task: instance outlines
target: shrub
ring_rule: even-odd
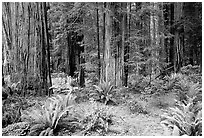
[[[134,100],[135,101],[131,101],[128,106],[129,106],[130,111],[135,114],[136,113],[148,114],[147,110],[145,108],[141,103]]]
[[[188,75],[194,74],[198,74],[201,73],[200,68],[200,66],[196,65],[197,66],[193,66],[189,64],[190,65],[184,66],[181,68],[181,73]]]
[[[161,82],[161,85],[157,87],[157,91],[159,90],[163,93],[171,93],[177,95],[177,99],[181,101],[183,100],[187,100],[187,97],[185,96],[189,96],[189,93],[193,93],[200,89],[201,88],[201,84],[200,83],[196,83],[196,84],[192,82],[189,80],[188,79],[189,77],[180,73],[173,73],[175,74],[171,74],[171,76],[167,76],[166,75],[165,80],[163,84]]]
[[[114,96],[114,85],[111,84],[111,82],[105,82],[105,81],[101,83],[97,86],[98,85],[92,85],[95,87],[95,91],[91,91],[93,92],[89,95],[94,96],[95,96],[95,100],[98,101],[99,101],[106,104],[111,103],[117,104],[116,103],[116,101],[113,96]]]
[[[56,97],[48,98],[44,105],[37,109],[27,113],[26,115],[22,116],[22,118],[24,118],[32,124],[32,126],[30,129],[29,135],[49,136],[54,135],[54,131],[55,131],[57,127],[59,127],[61,122],[59,122],[62,117],[66,114],[68,115],[70,110],[73,106],[73,103],[75,98],[70,92],[69,94],[62,96],[64,95],[57,95]]]
[[[77,96],[76,101],[77,103],[84,102],[88,101],[89,99],[89,92],[94,90],[94,88],[92,87],[84,87],[86,88],[81,88],[77,90],[75,90],[75,92]]]
[[[202,81],[202,71],[200,70],[200,66],[195,65],[197,66],[188,65],[181,68],[181,73],[187,75],[188,76],[188,80],[194,82],[195,83],[199,82],[201,85]]]
[[[16,108],[12,107],[8,108],[7,106],[8,109],[4,109],[3,107],[2,120],[2,126],[3,128],[9,125],[10,124],[11,124],[15,123],[20,122],[20,109],[22,108],[18,107],[14,107]]]
[[[169,108],[171,109],[165,113],[162,117],[161,125],[164,127],[167,127],[172,129],[172,135],[180,135],[197,136],[201,136],[202,134],[202,103],[198,101],[199,102],[194,103],[195,98],[189,98],[188,101],[183,102],[177,101],[177,106],[173,108]]]
[[[134,90],[134,91],[141,92],[142,92],[145,86],[147,86],[148,82],[146,81],[148,80],[143,77],[144,76],[132,74],[130,76],[129,74],[128,83],[128,87]]]
[[[98,103],[94,102],[93,103],[93,110],[87,114],[85,114],[82,120],[83,128],[83,132],[82,130],[83,135],[86,135],[92,132],[99,132],[97,133],[102,134],[107,133],[109,126],[110,125],[111,125],[113,121],[112,122],[113,115],[111,114],[110,113],[108,109],[107,110],[107,106],[100,106],[96,104]]]
[[[2,126],[3,128],[9,125],[10,124],[16,123],[21,121],[21,110],[27,108],[29,105],[26,99],[22,97],[16,96],[11,96],[13,97],[8,97],[7,99],[2,101],[3,106],[2,107]]]

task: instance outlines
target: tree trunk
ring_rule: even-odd
[[[48,82],[47,81],[48,85],[48,88],[51,87],[52,85],[51,73],[50,68],[50,48],[49,41],[48,28],[47,13],[47,7],[45,2],[43,2],[43,6],[44,18],[44,27],[45,25],[44,29],[45,41],[47,49],[46,48],[46,52],[47,58],[46,56],[47,60],[47,76],[46,74],[47,78]],[[49,96],[53,93],[51,89],[51,92],[49,89],[47,90],[48,92],[48,96]]]
[[[161,14],[159,25],[160,24],[159,28],[161,28],[161,29],[160,33],[161,31],[160,44],[161,48],[160,53],[161,56],[160,61],[162,64],[161,68],[164,69],[166,65],[163,65],[166,63],[167,55],[166,48],[167,50],[165,43],[164,30],[165,32],[165,20],[164,9],[164,5],[162,1],[161,6],[161,10],[162,14],[161,12],[162,16]]]
[[[102,32],[103,42],[102,40],[103,44],[103,51],[102,49],[103,53],[102,68],[101,76],[100,79],[101,77],[100,82],[101,82],[106,80],[105,75],[105,59],[104,61],[105,57],[105,37],[106,31],[105,33],[106,29],[106,11],[105,13],[106,7],[106,2],[103,3],[103,9],[102,7],[103,12],[102,10],[103,16],[103,27]]]
[[[123,81],[123,86],[126,86],[127,88],[128,78],[128,66],[127,62],[128,62],[129,47],[127,43],[128,32],[127,19],[127,3],[123,2],[125,3],[122,3],[122,11],[123,9],[122,18],[122,28],[121,26],[122,30],[122,47],[121,51],[124,52],[120,55],[125,57],[124,58],[123,60],[122,58],[122,67],[124,68],[123,70],[124,72],[122,73]],[[130,5],[130,10],[131,8],[131,3]]]
[[[100,75],[101,77],[100,72],[101,68],[100,57],[100,43],[99,38],[100,40],[99,33],[99,8],[98,10],[99,6],[98,2],[96,2],[97,5],[96,10],[96,14],[97,18],[96,16],[97,19],[96,23],[97,31],[97,39],[98,53],[98,80],[100,80]]]
[[[181,60],[182,56],[181,51],[182,50],[181,47],[182,47],[181,43],[180,32],[178,28],[175,28],[174,37],[174,69],[176,72],[180,70],[182,62],[181,64]],[[177,3],[174,3],[174,19],[175,23],[179,22],[182,16],[183,7],[183,3],[179,2],[175,2]]]
[[[111,47],[112,27],[111,9],[111,3],[106,3],[106,11],[107,11],[105,15],[105,39],[104,56],[104,69],[105,79],[103,79],[107,82],[115,82],[115,62],[113,57],[112,56],[111,51]]]

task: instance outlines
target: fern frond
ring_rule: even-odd
[[[53,129],[51,129],[48,134],[48,136],[54,136],[53,131]]]
[[[39,136],[46,136],[45,133],[46,135],[46,130],[44,130],[40,132]]]
[[[32,136],[33,135],[38,135],[40,132],[41,131],[45,129],[46,127],[46,125],[44,124],[37,124],[33,125],[30,129],[30,131],[28,135]]]

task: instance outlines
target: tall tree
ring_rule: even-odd
[[[182,28],[175,27],[174,30],[174,69],[176,72],[181,68],[183,55],[182,52],[182,45],[181,34],[183,30]],[[174,26],[178,26],[175,24],[180,21],[182,17],[183,5],[184,4],[180,2],[176,2],[175,4],[174,2]]]
[[[111,16],[112,8],[111,3],[106,3],[106,7],[105,22],[105,39],[104,56],[104,75],[105,73],[104,78],[105,76],[104,80],[107,82],[111,82],[109,81],[115,82],[115,60],[113,56],[112,55],[111,50],[111,46],[112,30],[112,20]]]
[[[48,67],[48,54],[47,45],[48,47],[47,38],[46,14],[45,8],[42,3],[9,3],[5,2],[7,3],[3,3],[3,11],[4,13],[2,17],[4,34],[3,39],[4,37],[7,43],[4,47],[4,51],[8,49],[9,51],[9,55],[6,55],[5,59],[9,59],[9,74],[11,77],[12,84],[14,82],[21,82],[22,86],[22,95],[27,95],[27,90],[30,86],[31,80],[33,81],[35,80],[37,84],[34,85],[43,84],[41,85],[47,92],[48,88],[47,81],[48,71],[47,73]],[[40,86],[35,86],[36,89],[40,89]],[[43,94],[48,94],[46,93],[40,93]],[[4,68],[4,73],[6,71]],[[41,90],[38,91],[41,92]]]
[[[44,29],[45,40],[46,48],[46,52],[47,58],[46,56],[47,60],[47,75],[46,75],[48,79],[49,80],[45,83],[48,83],[48,87],[51,87],[52,85],[51,73],[50,66],[50,48],[49,39],[48,26],[48,22],[47,15],[48,7],[45,2],[41,3],[43,4],[43,12],[44,18],[43,22],[45,26]],[[51,95],[52,93],[52,91],[48,91],[48,95]]]
[[[128,4],[124,2],[125,3],[122,3],[122,28],[121,26],[122,30],[122,34],[121,32],[122,38],[122,49],[120,49],[124,52],[120,55],[124,56],[124,60],[123,58],[122,61],[123,59],[122,64],[123,69],[124,67],[123,71],[124,71],[122,75],[123,75],[123,86],[127,86],[128,80],[128,66],[127,64],[129,51],[129,47],[127,42],[128,38],[128,18],[127,11],[128,7],[126,6],[130,6]],[[128,8],[131,8],[131,4],[130,7]],[[129,17],[130,19],[130,14]]]
[[[98,79],[100,80],[101,65],[100,56],[100,42],[99,38],[100,40],[99,32],[100,34],[99,29],[99,5],[97,1],[96,3],[97,7],[96,8],[96,17],[97,15],[96,19],[97,18],[96,22],[97,32],[97,39],[98,53]]]

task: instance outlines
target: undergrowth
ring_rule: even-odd
[[[161,79],[153,79],[149,81],[148,77],[141,76],[137,78],[132,76],[133,79],[137,79],[130,83],[129,82],[129,87],[117,88],[109,82],[103,82],[98,85],[91,85],[85,88],[78,88],[71,85],[72,78],[65,78],[58,82],[59,79],[55,80],[56,84],[51,88],[56,88],[54,96],[49,98],[41,105],[36,106],[36,108],[31,108],[31,110],[20,112],[25,109],[30,106],[29,105],[26,100],[19,97],[8,98],[3,104],[2,113],[2,119],[3,127],[5,127],[9,124],[15,123],[23,120],[29,122],[30,126],[28,135],[41,136],[47,136],[60,135],[60,131],[69,131],[70,135],[74,133],[79,133],[82,135],[91,135],[96,132],[99,135],[104,135],[108,134],[109,128],[113,123],[113,119],[114,115],[110,113],[110,103],[119,104],[128,107],[133,116],[140,114],[149,114],[150,112],[154,112],[154,108],[150,111],[151,107],[159,107],[159,112],[162,108],[166,114],[162,115],[161,126],[172,129],[172,135],[179,135],[198,136],[202,135],[202,93],[201,72],[198,71],[198,67],[194,67],[190,65],[182,68],[180,73],[174,73]],[[84,108],[82,111],[75,110],[79,103],[83,105],[83,102],[89,102],[93,99],[91,106],[92,110],[86,112]],[[142,96],[140,100],[138,96]]]
[[[31,126],[30,131],[28,135],[35,136],[50,136],[54,135],[55,131],[57,128],[58,127],[63,124],[62,118],[69,115],[69,112],[73,106],[75,97],[70,93],[66,94],[68,95],[57,95],[54,97],[48,98],[44,105],[37,108],[38,109],[33,110],[30,112],[25,113],[22,117],[25,121],[27,118],[27,121],[31,123]],[[71,123],[78,123],[74,121],[72,122],[68,122]]]
[[[93,132],[98,132],[100,136],[101,135],[105,135],[108,132],[109,128],[109,126],[113,123],[113,119],[114,115],[110,113],[110,110],[108,106],[99,105],[98,103],[93,101],[91,106],[92,108],[92,110],[88,113],[83,115],[82,120],[82,132],[80,132],[84,135],[89,135]]]
[[[188,92],[185,99],[182,99],[176,100],[176,106],[172,107],[165,111],[166,112],[162,117],[161,125],[172,129],[172,135],[176,135],[181,136],[179,135],[197,136],[201,136],[202,134],[202,99],[199,97],[202,97],[202,92],[201,90],[197,88],[198,84],[196,86],[196,84],[192,86],[191,87]]]
[[[116,104],[116,99],[114,97],[115,92],[114,89],[115,86],[110,82],[106,82],[104,81],[98,85],[93,85],[95,88],[95,90],[91,92],[93,93],[89,94],[94,97],[96,101],[103,102],[101,103],[107,104],[111,103]]]

